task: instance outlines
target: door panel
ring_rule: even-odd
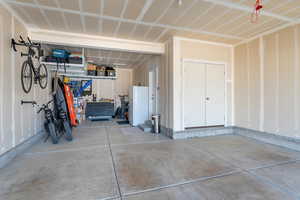
[[[205,64],[193,62],[185,62],[184,65],[184,127],[187,128],[205,126],[205,81]]]
[[[224,65],[211,64],[207,64],[206,73],[206,124],[207,126],[224,125],[225,123],[225,76]]]

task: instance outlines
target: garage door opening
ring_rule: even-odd
[[[142,126],[151,130],[151,116],[156,113],[157,95],[157,81],[159,63],[155,61],[159,59],[159,56],[143,53],[112,50],[74,47],[59,45],[43,44],[42,46],[45,51],[45,55],[42,59],[42,63],[46,65],[50,71],[50,79],[58,78],[70,87],[72,93],[76,120],[80,126],[95,126],[122,125]],[[67,60],[55,58],[55,51],[65,51],[68,56]],[[145,76],[139,77],[141,81],[133,81],[133,76]],[[148,78],[149,82],[144,81]]]

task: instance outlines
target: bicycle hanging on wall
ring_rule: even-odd
[[[39,83],[40,87],[44,90],[47,86],[48,82],[48,72],[45,64],[41,64],[40,62],[38,67],[34,66],[33,58],[38,59],[36,60],[40,61],[40,59],[43,55],[43,51],[41,48],[41,44],[32,42],[28,36],[27,41],[27,43],[20,35],[20,39],[17,43],[14,39],[12,39],[11,44],[12,47],[15,52],[17,52],[16,46],[23,46],[27,47],[27,53],[22,53],[21,51],[21,57],[26,56],[27,60],[24,61],[22,65],[21,74],[21,81],[22,87],[25,93],[29,93],[32,87],[33,80],[35,84]],[[38,54],[39,55],[35,56],[36,53],[35,48],[36,49]]]

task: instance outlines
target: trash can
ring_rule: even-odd
[[[160,115],[158,114],[156,115],[152,115],[153,126],[153,130],[155,134],[159,134],[160,132]]]

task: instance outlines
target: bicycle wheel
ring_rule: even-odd
[[[72,136],[72,130],[68,121],[66,120],[64,120],[63,123],[64,128],[65,132],[65,137],[67,141],[72,141],[73,137]]]
[[[55,126],[53,122],[51,122],[47,124],[49,133],[53,144],[57,144],[59,139],[59,137],[56,130]]]
[[[32,70],[30,65],[28,61],[24,61],[22,67],[21,75],[21,79],[22,87],[25,93],[29,93],[31,89],[32,85]]]
[[[39,79],[38,79],[40,87],[43,89],[45,89],[47,87],[48,79],[48,72],[45,64],[40,64],[38,68]]]

